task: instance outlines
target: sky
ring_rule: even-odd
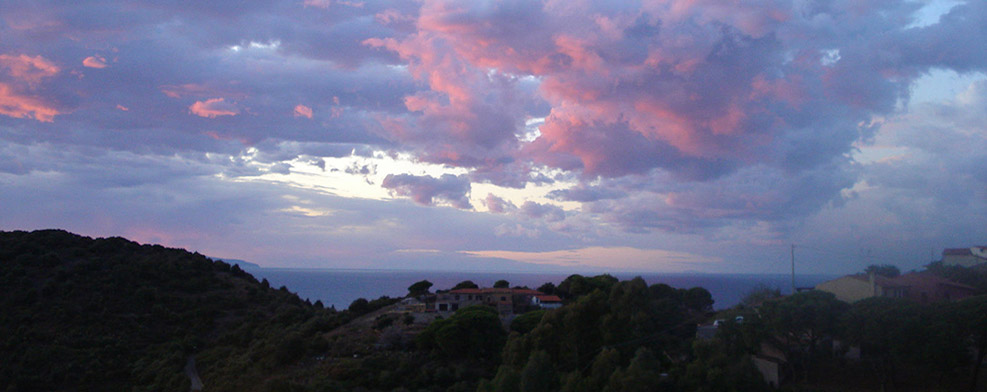
[[[987,2],[874,0],[436,1],[259,0],[255,1],[115,1],[10,1],[0,16],[0,230],[59,228],[94,237],[119,236],[272,267],[501,271],[789,273],[794,246],[797,273],[853,273],[871,264],[894,264],[906,272],[938,259],[943,249],[987,244]]]

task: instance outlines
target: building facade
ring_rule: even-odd
[[[875,297],[905,298],[921,303],[952,301],[976,295],[977,291],[975,288],[948,280],[926,272],[914,272],[891,278],[872,274],[861,274],[845,276],[818,284],[815,289],[832,293],[841,301],[852,303],[866,298]]]
[[[942,265],[955,266],[972,267],[987,263],[987,247],[983,246],[974,246],[976,247],[964,248],[956,248],[944,249],[942,255]]]

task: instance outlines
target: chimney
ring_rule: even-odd
[[[876,274],[872,271],[868,273],[869,282],[871,287],[872,296],[879,296],[879,294],[877,291],[875,275]]]

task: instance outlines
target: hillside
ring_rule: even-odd
[[[303,301],[283,287],[277,290],[233,265],[187,251],[137,243],[120,238],[91,239],[58,230],[0,232],[0,365],[0,391],[188,390],[200,381],[207,391],[430,391],[537,390],[530,377],[549,379],[549,389],[578,390],[609,385],[611,389],[636,378],[642,364],[650,364],[641,377],[653,380],[661,367],[681,368],[689,356],[694,323],[713,304],[708,292],[700,288],[685,290],[659,285],[647,286],[642,279],[620,282],[610,276],[584,277],[575,274],[551,289],[572,304],[557,310],[531,312],[519,317],[505,330],[494,308],[473,305],[451,314],[402,313],[393,305],[397,298],[357,299],[347,310],[337,311]],[[736,369],[746,378],[753,368]]]
[[[317,336],[345,321],[344,315],[307,303],[285,289],[274,289],[234,266],[182,250],[139,244],[120,238],[92,239],[57,230],[29,232],[0,232],[0,364],[0,390],[188,390],[191,382],[184,369],[192,356],[207,390],[254,390],[282,371],[273,371],[327,344]]]

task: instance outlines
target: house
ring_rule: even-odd
[[[925,304],[939,302],[954,301],[977,295],[978,291],[976,288],[949,280],[930,273],[908,273],[895,278],[894,279],[899,286],[902,286],[906,288],[905,297],[917,302]]]
[[[974,246],[976,247],[964,248],[956,248],[944,249],[942,255],[942,264],[948,266],[952,266],[956,265],[966,267],[972,267],[987,263],[987,246]]]
[[[948,280],[926,272],[914,272],[891,278],[873,274],[859,274],[846,276],[818,284],[815,289],[832,293],[841,301],[852,303],[866,298],[877,297],[905,298],[922,303],[952,301],[975,295],[977,291],[975,288]]]
[[[437,294],[435,307],[439,312],[450,311],[455,311],[462,308],[474,305],[486,305],[495,307],[499,313],[506,315],[515,313],[515,306],[525,306],[532,302],[531,297],[544,294],[536,290],[529,289],[493,288],[480,288],[476,289],[459,289]]]
[[[773,344],[767,341],[761,343],[759,352],[750,356],[751,360],[766,383],[773,388],[777,388],[785,378],[785,366],[788,360],[784,352]]]
[[[560,297],[553,295],[533,295],[531,298],[531,303],[543,309],[554,309],[558,308],[562,306],[562,301]]]

